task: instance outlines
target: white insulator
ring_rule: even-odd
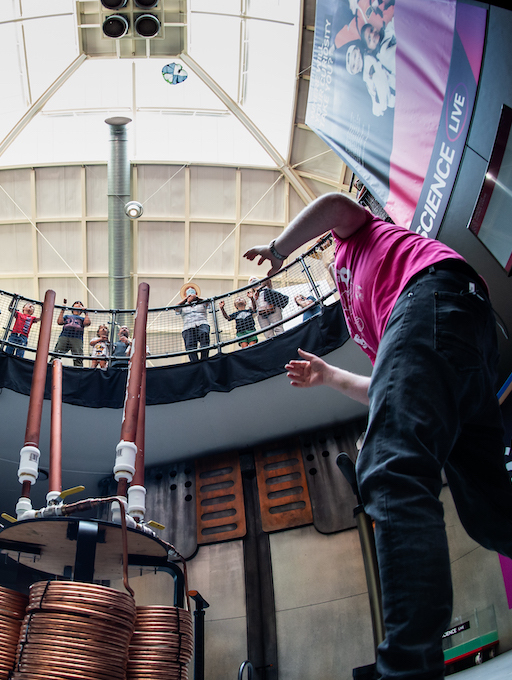
[[[35,516],[35,512],[32,508],[32,504],[30,498],[20,497],[16,505],[16,512],[17,520],[26,519],[33,519]]]
[[[130,528],[136,528],[137,524],[134,518],[127,514],[127,503],[126,498],[120,497],[120,501],[116,500],[111,503],[111,518],[113,523],[122,524],[122,518],[120,506],[120,502],[122,502],[124,506],[125,510],[125,514],[126,526]]]
[[[58,491],[49,491],[46,496],[47,503],[48,505],[52,503],[55,499],[60,498],[60,492]]]
[[[40,456],[40,451],[37,447],[28,445],[23,447],[20,452],[20,462],[18,472],[18,478],[21,484],[25,481],[29,480],[31,484],[34,484],[38,477],[38,464]]]
[[[139,519],[144,519],[146,506],[145,507],[146,487],[139,485],[133,485],[128,488],[128,514]]]
[[[120,499],[120,501],[113,501],[111,504],[111,518],[113,522],[120,524],[121,522],[121,515],[120,502],[122,502],[126,510],[126,499]]]
[[[135,472],[135,462],[137,450],[137,447],[135,443],[121,440],[116,447],[116,462],[113,469],[115,480],[127,479],[130,483]]]

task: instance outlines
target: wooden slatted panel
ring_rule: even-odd
[[[313,522],[311,504],[305,474],[301,451],[298,445],[285,448],[278,448],[274,447],[256,451],[255,456],[255,461],[262,520],[263,531],[270,532],[309,524]]]
[[[199,459],[195,461],[196,471],[197,544],[206,544],[229,540],[236,538],[242,538],[246,533],[246,524],[241,473],[238,454],[234,453]]]

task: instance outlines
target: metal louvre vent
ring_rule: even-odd
[[[263,530],[269,532],[310,524],[313,520],[311,506],[301,452],[298,444],[292,448],[275,448],[257,451],[255,455],[255,462]]]
[[[228,540],[235,538],[242,538],[246,533],[246,525],[241,474],[238,455],[233,453],[196,460],[196,477],[197,537],[198,544],[205,544]]]

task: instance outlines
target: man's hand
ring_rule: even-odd
[[[294,360],[284,366],[288,371],[287,375],[290,379],[290,385],[297,387],[309,387],[321,385],[325,383],[326,376],[330,369],[329,365],[321,359],[315,355],[304,351],[299,348],[298,353],[303,359],[302,361]]]
[[[292,360],[285,367],[292,386],[299,387],[310,387],[322,385],[332,388],[365,405],[369,405],[368,390],[370,383],[371,377],[355,374],[343,369],[330,365],[315,355],[298,349],[299,354],[303,360]]]
[[[267,272],[268,276],[271,276],[280,270],[283,262],[272,255],[267,244],[261,246],[255,246],[244,253],[243,257],[252,261],[259,256],[257,263],[260,266],[265,260],[269,260],[272,266]]]

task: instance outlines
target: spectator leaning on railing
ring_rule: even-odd
[[[72,314],[64,314],[64,308],[61,310],[57,320],[57,324],[63,326],[63,328],[55,346],[54,351],[65,355],[69,350],[74,355],[83,355],[83,342],[84,328],[89,326],[91,323],[87,310],[82,318],[82,312],[85,308],[81,301],[75,301],[71,307]],[[73,361],[74,366],[83,367],[83,358],[75,358]],[[63,304],[67,305],[67,300],[64,298]]]

